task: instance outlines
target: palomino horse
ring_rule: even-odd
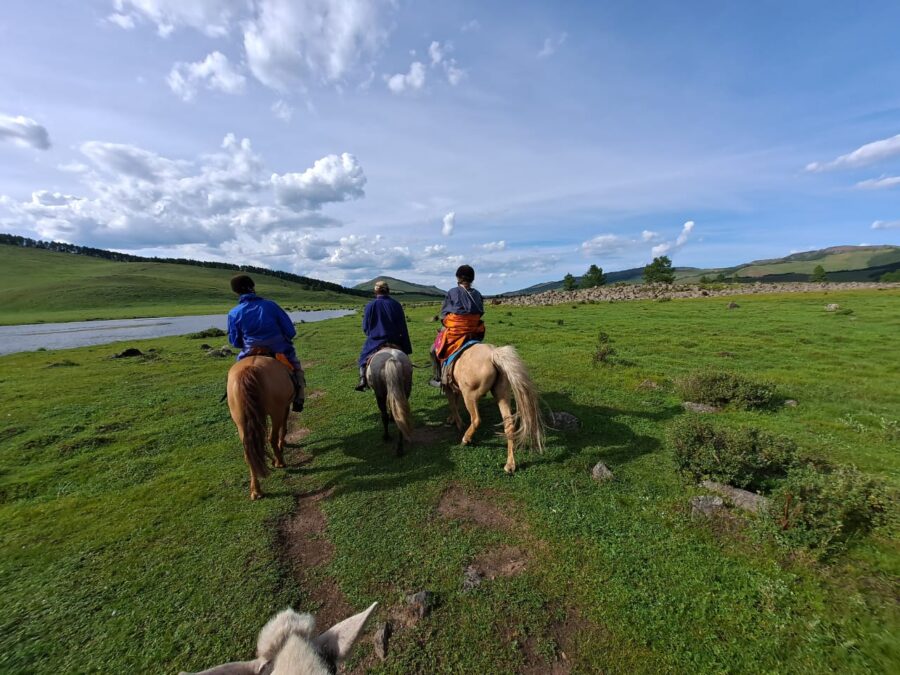
[[[285,466],[283,452],[290,408],[294,392],[294,388],[288,369],[275,358],[264,356],[249,356],[235,363],[228,372],[227,398],[231,416],[236,425],[244,450],[244,457],[250,471],[250,499],[255,500],[263,496],[258,480],[268,475],[266,439],[267,433],[267,417],[271,418],[271,432],[268,439],[274,452],[274,466],[279,469]]]
[[[402,456],[404,451],[404,441],[409,442],[411,437],[411,413],[408,399],[412,389],[412,365],[407,355],[399,349],[389,347],[379,350],[369,361],[366,372],[367,381],[375,394],[384,428],[383,440],[387,441],[392,440],[387,425],[392,418],[398,428],[398,437],[395,447],[396,456]]]
[[[459,431],[463,431],[463,424],[459,411],[459,402],[462,398],[469,413],[471,421],[462,438],[462,445],[469,445],[481,421],[478,408],[478,401],[490,390],[498,404],[503,421],[505,436],[507,440],[507,461],[503,469],[510,474],[516,470],[514,450],[516,444],[528,446],[542,451],[544,439],[544,426],[539,407],[539,396],[524,364],[513,346],[496,347],[490,344],[480,343],[470,347],[456,358],[453,374],[453,384],[446,388],[451,416]],[[510,393],[515,400],[517,412],[512,414],[510,402]]]

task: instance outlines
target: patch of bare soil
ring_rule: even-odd
[[[306,397],[307,400],[313,400],[318,399],[326,395],[326,391],[319,389],[315,389],[317,390],[312,390],[307,392]]]
[[[466,570],[466,579],[483,579],[492,580],[498,577],[509,577],[518,575],[526,570],[530,559],[529,551],[517,546],[501,546],[501,547],[484,552],[477,556]]]
[[[303,427],[289,429],[289,430],[285,438],[286,444],[297,446],[301,444],[311,433],[310,429]]]
[[[413,428],[411,442],[418,445],[433,445],[437,443],[444,443],[448,441],[455,441],[456,437],[456,431],[442,426],[418,426]]]
[[[319,627],[328,627],[354,613],[334,580],[325,574],[323,568],[330,562],[335,548],[325,535],[327,524],[319,504],[331,495],[333,488],[325,490],[318,490],[298,495],[294,512],[282,524],[279,530],[279,541],[282,560],[291,572],[294,578],[309,594],[316,606],[303,609],[312,612]]]
[[[580,634],[594,629],[593,625],[585,619],[573,608],[567,608],[563,618],[550,624],[542,635],[532,635],[527,638],[522,646],[525,664],[519,672],[523,675],[565,675],[571,672],[574,666],[573,661],[576,636]]]
[[[456,484],[451,484],[441,497],[437,509],[437,514],[440,518],[450,520],[457,520],[488,528],[508,531],[516,528],[516,522],[495,503],[486,498],[478,497],[467,492],[460,486]],[[491,492],[485,491],[485,496],[491,496]]]
[[[321,364],[321,361],[317,360],[305,360],[301,363],[304,371],[317,366]]]

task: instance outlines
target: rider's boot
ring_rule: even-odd
[[[366,366],[360,366],[359,371],[359,382],[355,389],[357,391],[365,391],[367,387],[366,370]]]
[[[304,407],[305,400],[303,397],[303,392],[298,375],[298,371],[293,371],[291,374],[291,378],[294,385],[294,397],[292,403],[292,411],[301,413]]]
[[[432,377],[428,385],[438,388],[442,387],[441,378],[441,367],[434,350],[431,351],[432,369]]]

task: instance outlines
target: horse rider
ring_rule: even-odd
[[[367,388],[366,369],[369,358],[386,345],[393,345],[408,355],[412,353],[412,349],[405,315],[402,305],[391,297],[388,283],[380,279],[374,284],[375,299],[369,302],[364,309],[362,329],[367,337],[362,348],[358,363],[359,367],[359,382],[355,389],[362,392]]]
[[[241,350],[237,359],[259,354],[267,354],[277,358],[282,353],[291,366],[290,375],[294,385],[294,398],[292,404],[292,411],[301,412],[304,404],[301,365],[291,340],[297,335],[294,325],[287,313],[275,302],[258,296],[255,292],[255,284],[251,277],[242,274],[231,278],[231,289],[239,295],[239,303],[228,313],[228,334],[230,343]]]
[[[470,340],[483,340],[485,333],[485,326],[482,320],[484,312],[484,302],[480,292],[471,287],[475,277],[474,269],[468,265],[462,265],[456,271],[457,286],[448,291],[444,300],[440,314],[443,327],[439,332],[431,349],[433,377],[429,384],[436,387],[441,387],[441,363]]]

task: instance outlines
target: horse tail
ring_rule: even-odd
[[[266,461],[267,455],[267,430],[266,415],[262,402],[261,392],[262,388],[258,373],[255,368],[249,367],[241,370],[236,374],[237,396],[242,422],[242,438],[246,458],[254,474],[260,477],[265,477],[269,475],[269,469]]]
[[[540,409],[540,397],[524,363],[519,356],[515,348],[511,346],[502,346],[493,350],[491,357],[493,364],[508,381],[516,403],[515,424],[515,440],[517,444],[542,450],[544,446],[544,423]]]
[[[405,440],[410,441],[412,428],[410,407],[404,384],[404,373],[400,361],[393,357],[384,362],[384,375],[387,394],[387,405],[397,426]]]

